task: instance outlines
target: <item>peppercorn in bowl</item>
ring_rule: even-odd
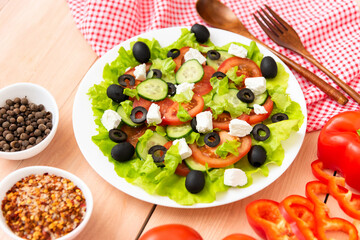
[[[83,230],[90,218],[93,207],[93,198],[90,190],[82,180],[74,175],[66,171],[57,168],[44,166],[33,166],[17,170],[6,177],[0,182],[0,194],[1,204],[0,227],[13,239],[54,239],[65,240],[74,239]]]
[[[17,83],[0,89],[0,158],[11,160],[23,160],[34,156],[39,153],[47,147],[53,138],[57,129],[59,118],[59,111],[54,97],[44,88],[38,85],[30,83]]]

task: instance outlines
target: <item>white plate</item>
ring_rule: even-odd
[[[88,162],[97,173],[116,188],[134,197],[150,203],[171,207],[186,208],[200,208],[217,206],[226,204],[243,199],[261,190],[269,185],[284,173],[294,160],[302,144],[305,135],[307,122],[306,104],[300,86],[292,73],[284,64],[286,71],[290,74],[288,92],[292,100],[300,104],[303,113],[305,117],[303,125],[298,132],[291,134],[290,138],[283,142],[283,146],[285,150],[285,159],[280,167],[273,164],[269,164],[269,177],[264,177],[255,173],[253,184],[247,188],[230,188],[227,192],[218,194],[216,201],[209,203],[200,203],[189,206],[183,206],[166,197],[149,194],[141,188],[133,185],[129,183],[124,179],[118,176],[114,170],[114,167],[91,140],[92,136],[97,134],[90,102],[87,93],[90,87],[101,82],[103,70],[106,63],[111,63],[118,55],[118,49],[122,46],[126,49],[130,49],[130,42],[135,41],[140,37],[150,39],[154,38],[158,40],[161,46],[166,46],[174,42],[181,34],[180,27],[174,27],[148,32],[132,38],[115,47],[95,62],[82,81],[78,89],[75,99],[73,109],[73,125],[75,136],[81,151]],[[227,31],[211,28],[209,28],[210,34],[210,40],[216,45],[221,46],[231,42],[239,42],[249,45],[251,40],[236,34]],[[260,50],[264,55],[273,57],[276,61],[281,62],[276,56],[266,49],[259,45]]]

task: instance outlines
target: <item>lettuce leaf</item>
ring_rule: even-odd
[[[151,69],[157,69],[161,71],[162,75],[161,79],[167,82],[174,83],[175,83],[175,71],[176,65],[172,58],[161,59],[157,58],[157,59],[152,60],[152,64],[150,68]],[[153,76],[148,76],[148,78],[151,78]]]
[[[229,69],[227,73],[226,74],[230,80],[231,79],[236,85],[239,85],[244,81],[245,77],[245,75],[238,76],[237,74],[238,68],[238,66],[236,66],[234,67]]]
[[[122,102],[119,104],[123,107],[125,114],[126,112],[126,115],[130,116],[131,114],[131,112],[133,108],[132,105],[133,107],[133,102],[129,100],[127,100]]]
[[[178,93],[173,96],[172,99],[174,101],[179,102],[177,103],[189,102],[191,101],[194,95],[193,89],[189,88],[187,90],[178,94]]]
[[[216,149],[215,153],[222,158],[225,159],[229,153],[234,155],[237,156],[239,155],[238,149],[241,145],[240,141],[234,140],[231,141],[228,140],[222,144]]]
[[[181,120],[179,121],[186,122],[192,119],[192,118],[189,114],[179,102],[179,110],[178,108],[177,117]]]

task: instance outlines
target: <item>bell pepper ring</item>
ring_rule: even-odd
[[[325,168],[338,171],[344,177],[347,184],[351,187],[359,191],[360,191],[360,175],[358,171],[360,168],[360,112],[358,111],[347,111],[334,116],[327,122],[319,134],[318,143],[318,149],[317,153],[318,157],[324,164]]]

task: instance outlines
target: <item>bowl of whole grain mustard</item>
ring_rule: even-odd
[[[0,217],[0,227],[13,239],[54,239],[65,240],[74,239],[82,231],[89,220],[93,209],[93,199],[90,190],[82,180],[74,175],[66,171],[57,168],[44,166],[33,166],[20,169],[13,172],[3,179],[0,183],[1,214]]]

